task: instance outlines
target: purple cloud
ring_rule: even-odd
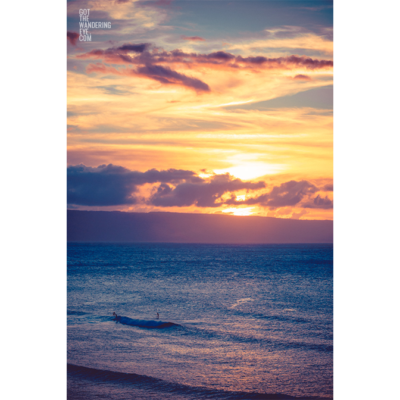
[[[313,200],[313,202],[311,203],[306,203],[304,206],[303,204],[303,208],[316,208],[329,209],[333,208],[333,201],[331,200],[326,196],[323,198],[319,196],[321,195],[317,195]]]
[[[138,53],[142,53],[149,48],[150,44],[148,43],[144,43],[140,44],[126,44],[117,48],[116,51],[117,52],[130,52],[132,51]]]
[[[307,196],[318,191],[317,187],[307,181],[295,181],[293,180],[274,187],[270,192],[256,197],[248,198],[242,201],[239,201],[232,197],[224,203],[230,205],[257,205],[267,206],[271,208],[276,208],[290,206],[294,206],[301,202],[305,196]]]
[[[218,60],[225,61],[230,61],[236,58],[235,57],[233,54],[227,53],[223,51],[216,51],[218,52],[214,52],[207,55],[204,55],[205,58]]]
[[[309,76],[301,74],[296,75],[293,79],[296,80],[305,80],[309,81],[312,79]]]
[[[69,166],[67,169],[67,190],[68,204],[92,206],[104,206],[130,204],[137,204],[137,198],[133,195],[137,191],[137,187],[146,183],[166,182],[173,183],[184,181],[191,182],[197,182],[202,179],[197,177],[195,173],[191,171],[170,169],[169,170],[159,171],[155,169],[149,170],[145,172],[131,171],[123,167],[110,164],[108,165],[101,165],[96,168],[88,167],[84,165]]]
[[[191,41],[205,41],[205,39],[201,37],[197,36],[187,36],[183,35],[182,34],[181,39]]]
[[[293,180],[288,182],[284,183],[277,187],[274,187],[272,191],[269,193],[269,197],[268,206],[273,207],[293,206],[297,204],[302,200],[305,195],[316,192],[318,189],[313,185],[307,181],[300,181],[298,182]]]
[[[209,86],[205,83],[198,79],[189,77],[185,75],[172,70],[170,68],[157,65],[146,65],[137,69],[136,73],[142,76],[144,76],[160,82],[164,84],[176,84],[191,88],[197,91],[209,92],[210,90]]]
[[[79,34],[76,32],[71,31],[67,31],[67,38],[70,42],[71,44],[75,46],[77,41],[79,37]]]

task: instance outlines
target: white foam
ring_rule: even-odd
[[[246,303],[250,301],[254,301],[253,299],[249,298],[244,298],[237,300],[230,308],[232,309],[242,304]]]

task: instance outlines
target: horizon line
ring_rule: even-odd
[[[283,220],[300,221],[326,221],[333,222],[335,219],[310,219],[288,218],[273,217],[261,215],[238,215],[222,213],[203,213],[187,212],[165,211],[150,211],[146,212],[134,211],[107,210],[80,210],[67,208],[67,211],[90,212],[102,212],[109,213],[116,212],[114,213],[133,214],[151,214],[160,213],[193,215],[204,215],[233,217],[246,218],[251,217],[255,217],[275,219]]]

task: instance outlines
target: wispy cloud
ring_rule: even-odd
[[[201,37],[197,36],[187,36],[183,35],[182,34],[181,39],[189,41],[205,41],[205,39]]]

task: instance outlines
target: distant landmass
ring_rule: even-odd
[[[219,243],[242,244],[293,243],[333,243],[333,221],[325,220],[300,220],[253,216],[236,216],[216,214],[198,214],[161,212],[141,213],[67,210],[67,242],[139,242],[182,243]]]

